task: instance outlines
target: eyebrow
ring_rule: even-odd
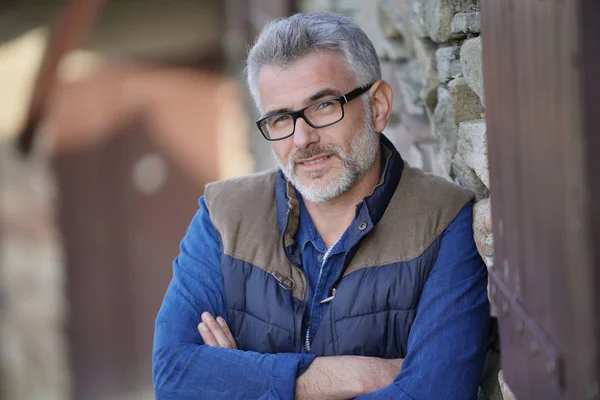
[[[330,88],[326,88],[317,92],[309,97],[305,102],[309,104],[318,100],[324,97],[335,96],[335,97],[343,95],[340,91]],[[265,118],[276,114],[283,113],[293,112],[294,110],[287,108],[282,108],[278,109],[272,110],[264,114],[261,118]]]

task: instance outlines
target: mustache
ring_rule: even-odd
[[[342,158],[342,153],[340,146],[333,144],[326,145],[318,145],[305,149],[301,149],[296,151],[289,161],[292,166],[302,160],[314,157],[321,154],[330,154]]]

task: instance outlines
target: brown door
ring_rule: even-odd
[[[482,6],[484,77],[488,126],[494,231],[496,251],[490,278],[491,299],[500,321],[502,359],[507,381],[519,399],[600,399],[600,305],[598,287],[600,283],[600,237],[598,230],[600,219],[599,158],[600,142],[595,122],[600,114],[598,95],[600,91],[600,48],[597,41],[600,36],[600,2],[592,0],[563,1],[557,0],[484,0]]]
[[[65,247],[70,310],[69,327],[72,366],[75,386],[75,399],[103,399],[151,388],[151,360],[154,320],[172,273],[171,264],[178,251],[178,244],[197,208],[197,201],[203,190],[203,182],[193,182],[185,176],[142,134],[131,133],[120,136],[104,146],[80,153],[60,157],[55,163],[59,182],[61,223]],[[206,173],[205,182],[217,180],[215,159],[215,169]],[[215,154],[214,149],[205,149],[204,154]],[[152,183],[158,174],[161,181]]]

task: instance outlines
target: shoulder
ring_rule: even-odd
[[[405,165],[397,192],[404,200],[405,205],[420,209],[425,212],[447,208],[452,208],[459,207],[456,211],[456,213],[469,201],[474,199],[474,194],[469,190],[455,184],[439,176],[427,173],[419,169],[410,167],[406,163]]]
[[[204,197],[212,222],[224,238],[244,232],[250,232],[274,221],[276,227],[276,205],[275,192],[278,176],[278,170],[270,170],[263,172],[257,173],[242,177],[211,183],[206,186]]]
[[[245,208],[253,203],[257,203],[258,200],[270,198],[274,201],[274,193],[279,171],[273,169],[244,176],[221,181],[213,182],[206,185],[205,189],[204,196],[208,209],[212,212],[214,208],[228,208],[238,206]]]
[[[209,210],[217,201],[228,200],[228,202],[240,197],[246,198],[246,196],[268,196],[274,193],[268,189],[274,190],[278,175],[277,170],[268,170],[266,171],[252,174],[241,177],[210,183],[206,185],[204,194]]]
[[[384,223],[387,231],[396,231],[397,242],[403,243],[405,255],[403,258],[410,259],[419,255],[429,247],[449,226],[461,211],[474,200],[474,194],[470,191],[440,177],[409,166],[405,164],[400,182],[385,214]]]

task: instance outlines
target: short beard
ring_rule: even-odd
[[[379,136],[374,127],[369,108],[365,107],[366,118],[363,126],[351,143],[349,151],[345,152],[343,148],[337,144],[317,145],[305,149],[299,150],[291,157],[286,166],[281,162],[273,150],[273,154],[286,178],[300,193],[304,199],[314,203],[323,203],[338,197],[352,187],[373,165],[378,155],[380,145]],[[298,161],[313,157],[320,154],[330,154],[339,158],[342,164],[341,172],[328,182],[319,182],[323,175],[320,170],[309,174],[310,183],[304,183],[295,172],[295,166]]]

